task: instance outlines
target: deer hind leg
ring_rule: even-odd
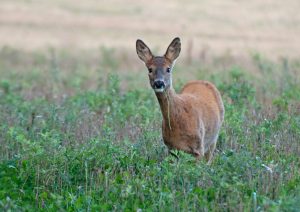
[[[214,151],[216,147],[216,143],[217,139],[215,139],[211,145],[209,147],[206,153],[205,152],[205,157],[208,165],[210,165],[212,161]]]
[[[196,147],[197,148],[193,148],[191,152],[192,156],[193,154],[194,156],[195,157],[197,161],[198,160],[202,159],[205,155],[204,150],[204,136],[203,134],[201,139]]]

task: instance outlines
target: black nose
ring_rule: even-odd
[[[165,87],[165,85],[164,81],[160,80],[156,80],[155,82],[154,80],[154,86],[156,89],[160,89]]]

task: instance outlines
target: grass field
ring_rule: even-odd
[[[76,1],[2,1],[0,6],[0,211],[230,211],[300,211],[300,94],[299,17],[296,13],[299,2],[290,0],[284,5],[277,1],[266,1],[263,5],[256,1],[239,3],[240,9],[235,1],[203,1],[200,8],[195,0],[187,1],[186,9],[181,13],[182,5],[181,1],[171,4],[165,3],[157,10],[161,1],[154,1],[151,6],[145,8],[144,1],[132,1],[130,7],[120,1],[108,1],[104,3]],[[213,163],[209,167],[204,161],[196,162],[194,158],[181,152],[174,152],[180,160],[168,154],[161,137],[161,115],[155,95],[149,86],[147,72],[135,53],[135,39],[140,35],[158,53],[162,53],[174,35],[180,35],[183,39],[182,55],[177,61],[174,72],[174,86],[177,91],[190,79],[204,79],[213,82],[221,92],[225,106],[225,120],[218,141]],[[183,17],[175,32],[169,33],[167,26],[173,22],[176,13]],[[144,23],[154,11],[157,12],[149,22]],[[193,21],[203,28],[187,24]],[[160,19],[166,20],[158,25]]]
[[[161,140],[161,117],[158,104],[153,91],[145,86],[147,79],[146,72],[141,64],[140,70],[120,76],[115,74],[124,64],[114,61],[121,61],[105,51],[98,56],[106,61],[94,67],[89,63],[90,57],[86,58],[52,50],[47,54],[30,54],[6,48],[1,50],[0,113],[0,159],[0,207],[5,210],[32,210],[36,208],[44,210],[89,210],[93,211],[120,210],[130,211],[139,209],[149,211],[156,210],[167,211],[190,210],[194,211],[223,210],[237,211],[246,210],[278,210],[295,211],[299,210],[300,174],[300,91],[299,74],[300,62],[296,60],[283,60],[275,64],[259,55],[255,55],[252,62],[257,71],[255,75],[233,64],[231,68],[224,68],[224,58],[216,58],[214,63],[204,66],[193,61],[189,65],[179,60],[173,75],[182,76],[188,71],[191,78],[207,79],[215,83],[222,93],[226,110],[225,122],[217,146],[217,151],[212,165],[208,166],[203,162],[197,163],[188,155],[178,152],[179,162],[169,155]],[[177,89],[182,86],[183,80],[177,77],[174,85]]]

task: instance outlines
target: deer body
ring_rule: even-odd
[[[214,152],[220,128],[224,118],[224,108],[221,96],[215,86],[209,82],[205,81],[191,81],[184,86],[180,94],[176,94],[172,86],[171,70],[180,51],[180,42],[179,38],[175,38],[168,48],[164,57],[154,57],[148,47],[140,40],[137,41],[137,51],[138,55],[145,63],[149,71],[150,84],[155,91],[163,117],[162,126],[163,141],[169,149],[175,149],[184,151],[193,155],[197,158],[201,158],[205,157],[210,164]]]

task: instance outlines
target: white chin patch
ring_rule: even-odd
[[[159,88],[161,89],[155,89],[153,90],[157,93],[162,93],[164,90],[164,88]]]

